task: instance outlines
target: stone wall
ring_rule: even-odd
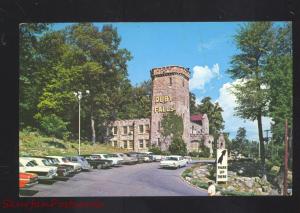
[[[118,120],[114,121],[110,126],[110,127],[108,131],[109,141],[113,147],[114,146],[125,148],[134,151],[148,151],[148,148],[150,144],[150,120],[149,118],[145,118],[143,119],[120,120]],[[112,128],[117,128],[115,129]]]

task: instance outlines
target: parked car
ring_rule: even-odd
[[[157,161],[161,161],[162,159],[162,155],[154,155],[153,153],[152,157],[153,155],[153,160],[157,162]]]
[[[78,163],[81,165],[81,169],[85,171],[89,171],[93,169],[92,168],[91,166],[85,158],[81,156],[74,156],[70,157],[67,157],[69,161],[73,162]]]
[[[136,157],[132,157],[126,153],[116,153],[117,156],[121,158],[122,158],[123,162],[123,164],[130,164],[128,165],[136,164],[138,163],[138,159]]]
[[[185,159],[187,164],[193,163],[191,162],[193,161],[191,156],[184,156],[184,160]]]
[[[92,156],[99,156],[101,159],[112,160],[112,165],[115,166],[120,166],[123,162],[122,158],[116,157],[118,156],[114,157],[114,156],[110,154],[105,154],[101,153],[99,154],[92,154]]]
[[[57,176],[57,169],[52,167],[43,166],[39,166],[35,161],[21,157],[19,159],[19,171],[22,172],[34,173],[38,175],[38,179],[52,179]]]
[[[32,173],[28,173],[20,172],[19,175],[19,187],[20,189],[32,187],[34,185],[38,184],[38,178],[37,174]]]
[[[56,158],[44,157],[52,166],[56,166],[58,168],[58,172],[61,169],[66,169],[67,173],[67,175],[69,175],[75,173],[74,167],[71,165],[69,165],[59,164],[59,160],[55,159]],[[59,175],[59,172],[58,173]]]
[[[101,159],[100,156],[96,155],[80,155],[83,157],[87,160],[92,167],[92,168],[97,169],[95,168],[100,169],[104,169],[112,167],[112,160],[105,159]]]
[[[62,165],[69,165],[73,166],[73,168],[75,172],[80,172],[81,170],[81,165],[78,163],[73,162],[69,161],[66,157],[60,156],[47,156],[45,157],[57,159],[60,162],[57,164]]]
[[[127,153],[130,157],[134,157],[138,159],[138,163],[149,162],[150,162],[150,158],[149,157],[146,153],[133,152],[129,152]]]
[[[160,167],[163,168],[175,168],[175,169],[186,166],[186,164],[187,164],[185,159],[181,156],[175,155],[170,155],[172,156],[167,156],[166,159],[161,161],[160,163]]]
[[[151,162],[152,161],[150,157],[147,153],[138,153],[139,157],[142,158],[143,162]]]
[[[56,168],[57,170],[57,175],[60,176],[67,176],[69,173],[67,169],[65,168],[59,167],[50,163],[47,159],[40,157],[27,157],[27,159],[30,159],[34,161],[37,165],[42,166],[47,166],[51,168]]]

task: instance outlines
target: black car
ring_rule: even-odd
[[[79,155],[85,158],[91,166],[95,169],[97,168],[98,169],[104,169],[112,167],[112,160],[105,159],[101,159],[100,157],[93,155]]]

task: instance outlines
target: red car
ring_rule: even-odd
[[[36,174],[32,173],[28,173],[20,172],[19,175],[19,188],[28,188],[38,183],[38,176]]]

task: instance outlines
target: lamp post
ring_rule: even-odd
[[[81,149],[80,144],[81,146],[80,141],[80,127],[81,129],[80,122],[80,117],[81,105],[82,93],[83,92],[80,91],[72,93],[74,94],[78,101],[79,107],[79,114],[78,121],[79,119],[78,128],[78,140],[79,146],[78,151],[78,155],[80,155],[80,147]],[[87,95],[91,92],[88,90],[86,90],[86,93]]]

